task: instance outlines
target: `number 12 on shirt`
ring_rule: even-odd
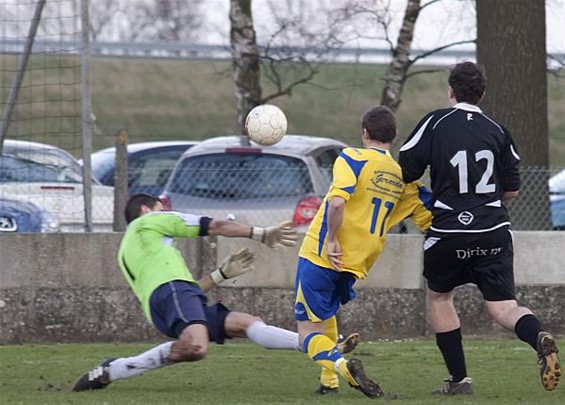
[[[380,225],[379,237],[382,237],[384,233],[386,221],[395,205],[395,204],[389,201],[385,200],[383,201],[381,198],[373,197],[371,201],[373,205],[373,210],[370,227],[370,233],[375,234],[378,222]],[[384,215],[379,215],[381,206],[383,203],[386,210]]]

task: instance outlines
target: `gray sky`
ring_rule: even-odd
[[[431,6],[422,12],[417,22],[414,43],[414,49],[431,49],[446,43],[475,38],[476,34],[474,3],[470,1],[452,0],[446,0]],[[204,12],[208,27],[206,36],[200,38],[203,42],[212,43],[227,42],[229,27],[229,0],[206,0]],[[546,0],[547,44],[547,53],[565,53],[565,0]],[[299,2],[291,0],[277,0],[277,9],[281,12],[285,10],[292,10],[293,14],[300,13],[307,13],[310,22],[322,24],[314,10],[321,6],[335,6],[344,0],[309,0],[303,3],[311,4],[312,10],[297,10]],[[272,21],[270,17],[269,4],[273,0],[253,0],[253,15],[258,35],[260,39],[265,36]],[[394,13],[393,25],[391,31],[396,37],[406,4],[406,0],[388,0]],[[374,47],[383,46],[369,40],[360,42],[362,46]]]

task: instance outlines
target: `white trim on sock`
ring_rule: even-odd
[[[342,357],[343,358],[339,358],[336,362],[335,360],[334,367],[334,371],[339,374],[339,364],[340,366],[341,362],[346,361],[346,359]]]

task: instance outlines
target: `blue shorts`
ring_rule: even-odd
[[[331,318],[336,314],[340,306],[355,298],[356,294],[352,287],[356,280],[353,274],[348,272],[339,272],[316,265],[308,260],[303,258],[299,258],[295,286],[295,292],[296,296],[295,305],[295,320],[304,321],[320,322]]]
[[[227,337],[225,330],[225,318],[230,311],[221,303],[210,306],[206,305],[207,300],[206,295],[196,284],[180,280],[176,280],[161,285],[153,292],[150,298],[150,310],[153,323],[158,330],[165,335],[177,339],[186,327],[193,324],[203,324],[207,326],[210,341],[222,344]]]

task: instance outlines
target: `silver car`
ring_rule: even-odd
[[[152,141],[154,142],[131,143],[127,145],[128,159],[128,190],[130,195],[138,193],[146,193],[156,195],[161,193],[176,162],[184,152],[197,143],[197,141]],[[93,176],[104,185],[114,186],[115,164],[116,147],[110,147],[91,154]]]
[[[0,198],[33,203],[54,216],[59,223],[61,232],[84,232],[85,222],[82,177],[82,168],[76,159],[66,151],[54,146],[40,143],[17,140],[5,140],[3,147],[3,153],[0,157]],[[103,186],[94,180],[92,187],[92,208],[93,230],[101,232],[112,230],[113,216],[113,187]]]
[[[295,228],[305,228],[311,221],[318,209],[322,198],[327,191],[332,180],[332,164],[346,144],[337,140],[319,137],[287,135],[279,143],[272,146],[263,146],[248,142],[246,137],[236,136],[219,137],[205,140],[184,153],[177,163],[161,197],[166,207],[173,210],[205,215],[216,218],[227,218],[250,224],[263,226],[291,219]]]

